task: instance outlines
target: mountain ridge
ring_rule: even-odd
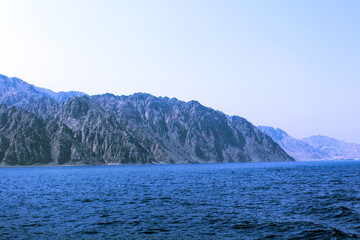
[[[354,143],[350,143],[336,139],[334,138],[321,135],[316,135],[305,138],[301,140],[319,149],[326,154],[330,155],[334,158],[359,158],[360,156],[360,144]]]
[[[334,138],[329,137],[320,135],[315,136],[311,136],[307,138],[299,139],[294,138],[289,135],[282,129],[265,126],[258,126],[259,129],[268,135],[284,149],[290,156],[294,157],[297,161],[322,160],[347,159],[360,157],[360,144],[350,143],[343,141],[338,140]]]
[[[47,164],[59,165],[66,164],[134,164],[236,162],[285,161],[294,161],[280,146],[245,119],[237,116],[228,116],[221,112],[202,105],[196,101],[183,102],[175,98],[158,97],[145,93],[137,93],[127,96],[117,96],[113,94],[106,94],[90,96],[80,92],[69,92],[58,97],[54,97],[51,90],[36,87],[19,79],[12,79],[0,74],[0,103],[4,103],[7,107],[2,106],[3,116],[8,116],[12,108],[38,123],[39,131],[50,142],[46,146]],[[29,159],[24,164],[19,157],[10,160],[4,157],[0,162],[10,165],[29,165],[38,163],[34,156],[33,147],[26,145],[18,150]],[[5,137],[0,152],[0,157],[10,151]],[[0,135],[9,134],[4,129],[0,130]],[[17,122],[19,130],[25,127]],[[18,143],[7,138],[14,146]],[[5,117],[7,123],[13,118]],[[29,139],[35,133],[29,132]]]

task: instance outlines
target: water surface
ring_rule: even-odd
[[[0,239],[119,239],[123,238],[144,239],[185,239],[189,238],[208,239],[262,239],[266,238],[283,239],[354,239],[360,237],[360,161],[348,161],[344,162],[306,162],[175,165],[65,167],[0,168]]]

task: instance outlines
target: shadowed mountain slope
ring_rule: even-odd
[[[291,160],[277,144],[250,123],[244,119],[239,117],[230,117],[220,112],[203,106],[196,101],[184,102],[176,99],[162,98],[157,98],[151,95],[142,93],[138,93],[130,96],[116,96],[109,94],[94,96],[90,97],[107,111],[116,117],[117,121],[138,139],[143,139],[147,142],[150,141],[156,142],[170,159],[177,162],[228,162],[251,161],[278,161]]]
[[[269,137],[243,118],[235,116],[230,117],[220,112],[203,106],[195,101],[185,102],[174,99],[155,97],[149,94],[139,93],[128,96],[117,96],[110,94],[98,95],[90,97],[80,92],[58,93],[36,87],[16,78],[10,78],[0,75],[0,101],[4,115],[11,116],[10,111],[18,111],[24,120],[15,121],[13,117],[8,117],[0,131],[1,140],[0,159],[3,163],[11,165],[17,164],[22,165],[38,163],[65,164],[116,164],[175,163],[236,162],[287,161],[293,160],[282,148]],[[25,144],[23,148],[32,153],[24,160],[18,157],[16,161],[10,161],[5,158],[8,154],[10,146],[16,146],[17,141],[7,126],[11,125],[20,132],[28,126],[25,119],[34,119],[35,124],[31,131],[26,132],[29,138],[39,137],[40,144],[38,148]]]

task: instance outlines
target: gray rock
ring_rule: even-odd
[[[10,165],[29,165],[35,163],[48,163],[52,161],[51,154],[50,138],[47,133],[45,124],[38,118],[34,115],[14,107],[8,108],[4,105],[0,105],[0,162]]]
[[[33,113],[38,116],[46,120],[53,118],[58,110],[61,102],[64,102],[68,99],[77,96],[82,96],[86,95],[85,93],[72,91],[70,92],[62,92],[56,93],[50,90],[42,88],[39,88],[33,85],[27,83],[20,79],[15,77],[11,78],[0,74],[0,103],[7,105],[9,107],[14,106],[28,111]]]
[[[280,161],[294,161],[280,146],[246,120],[236,116],[228,116],[218,111],[203,106],[195,101],[185,102],[174,99],[155,97],[149,94],[139,93],[128,96],[117,96],[110,94],[99,95],[90,97],[79,92],[57,95],[52,91],[35,87],[15,78],[10,78],[0,75],[0,103],[15,107],[8,108],[3,104],[1,108],[0,143],[0,162],[11,165],[23,165],[39,163],[62,164],[127,164],[174,163],[237,162]]]
[[[138,93],[130,96],[116,96],[109,94],[94,96],[90,98],[100,105],[108,112],[115,116],[118,122],[123,126],[141,142],[148,143],[157,143],[152,145],[143,146],[151,151],[160,151],[162,155],[174,162],[237,162],[260,161],[286,161],[293,160],[283,150],[266,135],[261,132],[255,127],[243,118],[237,117],[230,117],[220,112],[203,106],[195,101],[183,102],[176,99],[162,98],[157,98],[151,95],[142,93]]]

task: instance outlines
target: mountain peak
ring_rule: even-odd
[[[26,82],[19,78],[15,77],[8,77],[5,75],[0,74],[0,98],[4,98],[2,102],[6,102],[7,106],[18,105],[22,105],[21,101],[27,101],[27,99],[39,99],[44,97],[48,97],[58,102],[65,102],[69,98],[77,96],[82,96],[87,94],[81,92],[75,91],[64,92],[64,91],[59,92],[55,92],[51,90],[35,86]]]
[[[312,146],[307,143],[300,140],[294,138],[289,135],[283,130],[278,128],[276,129],[272,127],[262,126],[257,126],[260,130],[268,135],[276,142],[291,156],[300,161],[319,160],[329,158],[327,154],[322,152],[318,149]]]
[[[281,129],[278,128],[276,129],[272,127],[266,126],[258,126],[259,129],[263,132],[270,136],[272,139],[281,140],[289,136],[286,132]]]
[[[290,136],[284,131],[280,129],[274,129],[273,127],[269,127],[259,126],[258,128],[262,131],[268,135],[276,142],[291,156],[298,160],[323,160],[340,159],[353,158],[360,157],[360,144],[347,143],[333,138],[321,135],[313,136],[299,140],[294,138]]]

